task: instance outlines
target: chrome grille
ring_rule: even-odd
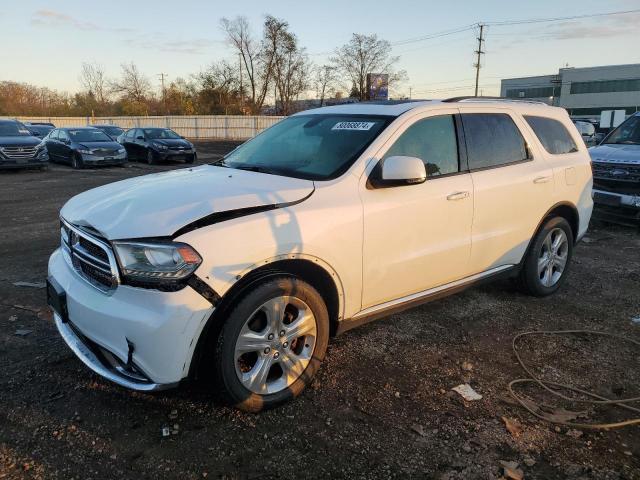
[[[17,146],[13,147],[3,147],[0,149],[4,155],[8,158],[14,158],[18,159],[25,158],[31,158],[36,156],[37,148],[38,147]]]
[[[613,163],[595,162],[592,162],[592,169],[594,178],[601,179],[612,180],[622,182],[640,182],[640,165],[621,163]]]
[[[81,277],[94,287],[106,293],[113,291],[117,286],[119,282],[117,263],[111,248],[105,240],[91,234],[79,227],[73,226],[62,219],[61,224],[61,244],[67,260]]]
[[[115,149],[98,148],[92,150],[92,154],[98,156],[113,156],[118,155],[118,151],[119,150]]]

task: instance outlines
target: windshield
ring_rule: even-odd
[[[42,136],[44,136],[47,134],[52,130],[53,130],[53,127],[41,125],[30,125],[29,127],[29,131],[38,133]]]
[[[31,136],[30,132],[27,129],[24,125],[18,122],[0,122],[0,137],[23,136]]]
[[[182,137],[175,132],[169,129],[144,129],[145,137],[149,139],[179,139]]]
[[[355,160],[389,123],[394,117],[351,115],[318,115],[292,116],[278,123],[230,153],[219,163],[233,168],[252,170],[300,178],[324,180],[335,178],[348,169]]]
[[[119,127],[114,127],[106,126],[104,127],[94,127],[101,130],[106,133],[110,136],[112,137],[116,137],[123,133],[125,131]]]
[[[69,129],[68,132],[71,139],[75,142],[81,143],[102,142],[112,142],[113,140],[103,132],[97,129],[83,129],[73,130]]]
[[[636,115],[629,118],[615,129],[606,139],[603,143],[606,144],[627,144],[640,145],[640,116]]]

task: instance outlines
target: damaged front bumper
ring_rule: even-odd
[[[64,294],[65,307],[54,315],[57,327],[64,340],[79,358],[96,373],[122,386],[136,390],[149,391],[165,389],[174,386],[187,376],[199,335],[213,312],[214,308],[204,297],[188,286],[176,292],[167,292],[122,285],[107,293],[99,290],[82,278],[64,258],[62,251],[58,249],[50,257],[48,271],[50,282],[56,284]]]

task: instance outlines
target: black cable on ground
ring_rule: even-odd
[[[560,331],[530,331],[521,333],[515,336],[512,341],[513,351],[520,365],[529,377],[525,378],[515,379],[508,384],[508,389],[512,397],[527,410],[536,417],[549,422],[577,428],[590,429],[607,429],[618,428],[626,426],[640,424],[640,417],[619,422],[594,424],[574,422],[555,418],[550,414],[544,411],[541,404],[527,398],[520,396],[515,392],[513,387],[518,384],[533,383],[538,385],[548,392],[566,401],[594,405],[611,405],[631,411],[640,413],[640,409],[627,404],[634,402],[640,402],[640,397],[621,399],[609,399],[598,394],[581,389],[572,385],[553,382],[540,379],[526,366],[517,349],[517,343],[522,337],[536,335],[597,335],[610,337],[622,341],[632,343],[640,347],[640,341],[607,332],[588,330],[562,330]],[[589,397],[588,399],[564,395],[563,391],[574,392]]]

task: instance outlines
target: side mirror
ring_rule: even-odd
[[[381,188],[419,184],[425,182],[427,177],[424,163],[420,158],[405,156],[391,156],[379,162],[374,169],[370,178],[370,184],[375,188]]]

